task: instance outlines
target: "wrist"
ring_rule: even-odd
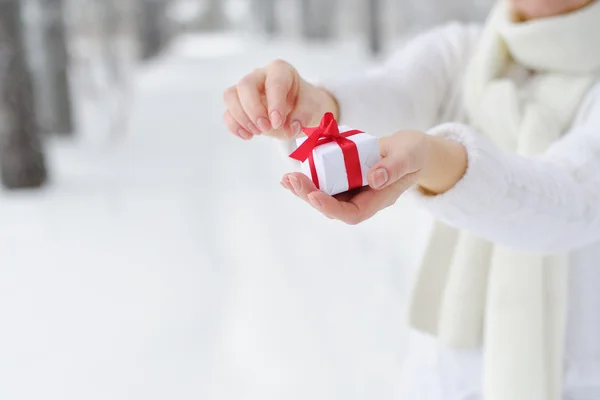
[[[426,151],[425,164],[423,168],[418,181],[418,185],[423,192],[430,195],[438,195],[446,192],[462,179],[466,171],[468,162],[466,148],[459,143],[436,136],[426,135]]]
[[[318,86],[314,86],[315,92],[315,113],[312,117],[311,126],[317,126],[320,122],[324,114],[331,112],[334,116],[337,121],[339,121],[340,113],[339,106],[337,100],[334,95],[324,88]]]

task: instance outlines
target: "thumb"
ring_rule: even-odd
[[[338,107],[338,105],[332,95],[325,90],[306,81],[300,77],[300,86],[294,108],[290,114],[288,121],[290,128],[290,135],[297,136],[303,133],[298,129],[298,125],[305,127],[311,127],[318,126],[323,116],[327,112],[335,112]]]
[[[285,128],[290,138],[296,138],[301,136],[303,131],[302,130],[303,127],[309,127],[313,126],[313,117],[311,112],[301,107],[296,107],[290,114],[287,122]]]
[[[279,129],[275,129],[265,135],[285,140],[293,140],[302,136],[303,131],[302,128],[311,126],[311,120],[310,113],[297,108],[288,115],[286,120],[283,125]]]
[[[395,183],[412,172],[409,168],[408,157],[400,151],[394,148],[399,143],[394,140],[394,136],[380,139],[380,151],[383,159],[370,169],[368,176],[368,183],[371,188],[379,190],[383,189]]]

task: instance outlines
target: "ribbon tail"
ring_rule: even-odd
[[[289,157],[296,160],[301,162],[305,162],[309,157],[314,149],[317,145],[320,137],[321,136],[319,132],[316,132],[313,134],[292,153],[291,153]]]
[[[318,174],[317,172],[313,154],[311,153],[309,157],[309,164],[311,175],[312,180],[316,187],[316,188],[320,190],[320,186],[319,181]]]

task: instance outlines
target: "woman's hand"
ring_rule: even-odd
[[[310,204],[326,216],[353,225],[358,224],[372,217],[380,211],[393,205],[404,192],[414,185],[419,185],[424,192],[432,195],[442,193],[453,187],[465,173],[467,164],[466,149],[460,144],[417,131],[402,131],[380,140],[382,160],[371,169],[368,174],[369,186],[333,197],[319,191],[308,177],[301,173],[286,174],[281,182],[282,186]]]
[[[224,113],[224,120],[229,130],[235,135],[245,140],[250,140],[255,135],[264,133],[277,138],[287,140],[294,138],[301,133],[302,126],[318,125],[320,118],[327,112],[333,112],[337,118],[339,112],[337,103],[331,94],[326,91],[311,84],[302,79],[294,67],[283,61],[277,60],[272,62],[266,67],[258,69],[246,76],[236,85],[226,90],[223,96],[228,110]]]

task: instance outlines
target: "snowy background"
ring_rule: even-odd
[[[270,41],[242,30],[222,33],[181,35],[159,57],[132,70],[131,97],[106,90],[102,96],[92,97],[73,71],[79,131],[75,139],[52,139],[46,144],[53,181],[41,191],[0,192],[0,400],[148,400],[393,399],[398,385],[400,364],[406,348],[405,306],[412,275],[429,226],[427,217],[404,201],[360,226],[350,227],[324,218],[278,185],[287,167],[268,138],[243,143],[226,132],[221,120],[223,90],[251,70],[278,56],[292,62],[306,77],[351,76],[371,65],[360,40],[337,41],[329,44],[310,44],[284,37]],[[127,111],[126,130],[111,134],[110,124],[119,109]]]

